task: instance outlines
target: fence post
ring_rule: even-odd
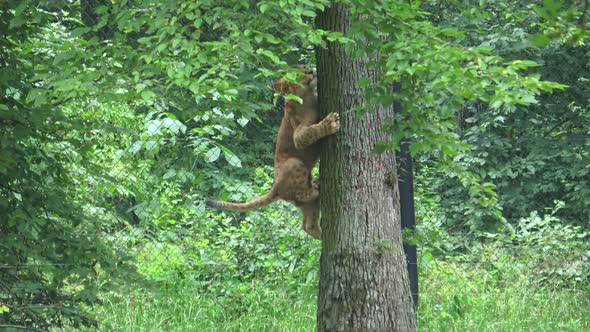
[[[413,172],[411,155],[409,151],[409,141],[404,139],[401,144],[400,151],[397,158],[399,163],[398,170],[399,182],[398,186],[400,194],[400,205],[401,223],[402,229],[415,230],[415,224],[414,198],[413,187]],[[417,259],[417,246],[404,243],[403,247],[406,256],[408,273],[409,273],[411,292],[415,307],[417,310],[418,300],[418,282]]]
[[[410,140],[404,137],[400,143],[400,152],[396,154],[398,175],[398,186],[400,197],[400,214],[402,231],[406,229],[413,231],[415,227],[414,193],[413,188],[413,168],[411,155],[409,150]],[[410,279],[410,287],[415,309],[417,313],[419,295],[418,282],[417,257],[417,246],[404,243],[403,246],[406,257],[408,274]],[[402,112],[402,105],[398,102],[394,102],[394,111],[399,114]],[[399,93],[401,89],[400,83],[394,85],[393,90],[394,93]]]

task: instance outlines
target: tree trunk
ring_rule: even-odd
[[[327,49],[319,49],[317,54],[319,106],[322,117],[334,111],[341,114],[341,131],[334,136],[324,140],[321,157],[322,248],[317,319],[317,331],[416,331],[416,323],[402,243],[397,178],[395,174],[395,155],[393,151],[376,156],[372,154],[376,142],[387,138],[379,131],[385,118],[392,114],[393,108],[376,107],[358,119],[354,114],[355,107],[364,103],[363,90],[359,85],[359,78],[375,76],[367,72],[366,59],[353,59],[342,44],[330,43]],[[326,30],[348,32],[352,15],[346,5],[334,4],[317,17],[318,28]]]

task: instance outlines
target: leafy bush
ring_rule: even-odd
[[[319,244],[306,237],[299,228],[299,213],[284,206],[280,209],[263,211],[259,213],[253,212],[239,219],[234,215],[222,212],[209,212],[202,215],[205,219],[188,230],[172,232],[163,232],[155,239],[145,239],[136,248],[139,270],[149,278],[159,281],[171,287],[177,284],[195,283],[202,286],[204,291],[222,294],[232,289],[232,283],[242,283],[261,282],[270,286],[283,286],[297,288],[303,284],[314,283],[317,279],[317,264],[319,253]]]
[[[580,287],[590,287],[590,245],[588,241],[590,234],[581,227],[562,224],[556,214],[564,206],[564,202],[557,202],[556,207],[549,213],[541,216],[535,210],[526,218],[522,218],[516,225],[512,233],[508,232],[486,235],[495,240],[492,246],[496,252],[492,257],[500,257],[505,264],[517,265],[527,270],[522,273],[529,274],[531,278],[544,286],[552,288],[566,287],[574,289]],[[481,251],[477,250],[473,254],[484,253],[491,253],[489,249]]]
[[[478,237],[460,232],[455,233],[445,226],[444,215],[441,211],[435,214],[437,204],[430,202],[428,218],[422,219],[417,226],[416,237],[424,263],[440,259],[471,264],[481,268],[485,268],[498,283],[506,283],[515,277],[526,276],[527,280],[536,287],[559,288],[590,288],[590,233],[580,226],[567,225],[561,222],[557,216],[559,210],[564,207],[564,202],[557,202],[555,207],[546,214],[540,215],[535,211],[531,212],[529,217],[520,219],[513,228],[507,223],[498,232],[480,232]],[[422,216],[423,208],[418,208],[418,216]],[[420,197],[417,202],[425,202]]]

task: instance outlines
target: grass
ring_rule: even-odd
[[[536,285],[525,275],[499,277],[486,270],[474,268],[466,265],[440,262],[423,269],[421,273],[420,286],[419,331],[426,331],[590,331],[590,296],[587,291],[549,290]],[[102,323],[101,330],[109,331],[315,331],[316,296],[313,289],[308,289],[294,298],[285,295],[289,292],[277,292],[259,287],[248,287],[249,291],[242,293],[236,292],[217,297],[205,296],[198,289],[184,288],[159,294],[136,294],[133,298],[108,298],[102,306],[95,308],[95,312]]]
[[[315,327],[315,296],[309,296],[301,300],[288,299],[284,296],[261,291],[247,297],[238,298],[233,296],[216,298],[208,297],[199,297],[199,291],[195,289],[185,289],[180,292],[172,292],[162,293],[156,298],[147,294],[135,296],[134,300],[120,298],[107,300],[102,306],[96,308],[96,313],[102,320],[101,329],[107,331],[250,331],[254,332],[265,331],[312,331]]]
[[[582,290],[550,290],[536,284],[526,275],[504,275],[500,278],[487,270],[474,268],[474,266],[445,263],[428,268],[428,274],[423,272],[420,293],[419,327],[421,331],[504,331],[508,332],[527,331],[590,331],[590,294]]]

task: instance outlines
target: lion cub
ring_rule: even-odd
[[[326,136],[336,133],[340,128],[340,122],[338,113],[331,113],[320,122],[317,107],[317,99],[314,88],[315,78],[312,70],[302,67],[295,67],[299,72],[298,83],[293,83],[281,78],[272,85],[273,90],[284,95],[292,94],[301,98],[304,103],[285,99],[284,115],[279,129],[275,151],[274,171],[275,171],[273,186],[268,193],[252,201],[241,203],[207,200],[206,204],[211,207],[236,211],[248,211],[265,206],[279,199],[291,202],[301,210],[303,215],[303,230],[311,236],[317,239],[321,238],[321,230],[319,224],[319,191],[317,179],[312,179],[311,172],[319,158],[319,147],[318,140]]]

